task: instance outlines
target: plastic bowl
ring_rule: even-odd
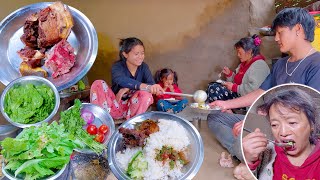
[[[55,86],[48,80],[44,78],[36,76],[26,76],[17,79],[11,82],[4,90],[1,96],[0,103],[1,112],[6,120],[12,124],[13,125],[22,128],[24,128],[32,126],[39,126],[44,122],[49,122],[54,116],[57,112],[59,108],[60,102],[60,97],[58,92]],[[47,118],[39,122],[32,124],[23,124],[12,121],[5,111],[5,103],[4,103],[6,95],[7,95],[8,91],[16,85],[23,85],[29,83],[36,85],[46,84],[53,92],[55,97],[55,104],[54,108]]]
[[[165,119],[175,121],[182,125],[186,130],[190,141],[188,158],[190,162],[182,168],[183,175],[178,178],[183,179],[192,179],[196,174],[200,168],[202,164],[204,156],[204,148],[202,139],[199,133],[195,127],[191,123],[184,119],[176,115],[164,112],[160,112],[154,111],[156,112],[148,112],[134,117],[128,120],[119,127],[121,127],[133,129],[136,124],[148,119],[154,120],[156,121],[160,119]],[[130,179],[130,178],[117,162],[116,157],[116,153],[122,150],[123,146],[123,139],[121,134],[117,130],[111,138],[109,143],[109,147],[107,151],[109,165],[113,173],[117,179]]]

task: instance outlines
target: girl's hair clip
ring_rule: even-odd
[[[258,37],[255,37],[254,40],[254,44],[257,46],[261,45],[262,40]]]

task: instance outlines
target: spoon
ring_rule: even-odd
[[[222,80],[221,79],[222,73],[221,71],[218,75],[218,80],[215,81],[218,83],[225,84],[227,82]]]
[[[283,147],[292,147],[293,146],[292,142],[282,143],[276,142],[267,138],[268,141],[276,145],[276,146]],[[252,131],[248,129],[244,128],[242,129],[245,131],[251,133]]]
[[[221,71],[218,75],[218,79],[221,79],[222,73]]]

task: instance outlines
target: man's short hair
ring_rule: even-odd
[[[306,38],[307,41],[313,42],[314,40],[315,23],[314,18],[310,15],[308,11],[302,8],[286,8],[282,10],[276,15],[276,16],[272,24],[272,30],[275,31],[277,27],[289,27],[291,30],[296,24],[301,24],[304,30]]]

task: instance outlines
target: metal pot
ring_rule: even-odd
[[[1,141],[7,137],[11,137],[13,138],[17,136],[20,131],[19,131],[21,128],[16,127],[12,125],[8,125],[10,124],[6,125],[0,125],[0,141]]]

